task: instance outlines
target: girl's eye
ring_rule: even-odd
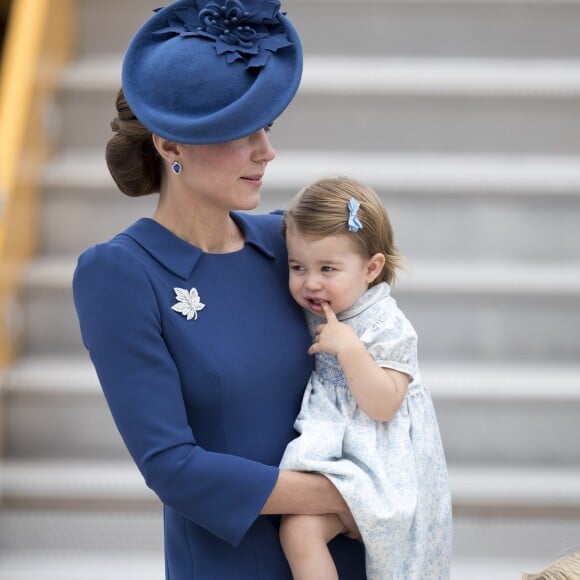
[[[303,269],[303,267],[299,265],[291,265],[290,268],[290,270],[295,271],[302,271]]]
[[[331,272],[335,271],[335,268],[330,266],[324,266],[320,269],[324,272]]]

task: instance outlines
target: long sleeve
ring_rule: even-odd
[[[89,352],[111,411],[122,438],[147,483],[164,503],[213,534],[233,545],[237,545],[256,518],[276,482],[278,468],[232,454],[211,452],[197,444],[193,434],[184,400],[180,370],[169,352],[157,297],[150,278],[142,264],[123,245],[110,242],[90,249],[81,256],[74,276],[73,290],[83,341]]]

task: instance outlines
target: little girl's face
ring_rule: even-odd
[[[358,252],[353,240],[346,234],[322,237],[298,233],[294,228],[289,227],[286,234],[289,259],[289,288],[294,299],[303,307],[323,318],[322,302],[327,302],[335,313],[340,313],[348,308],[367,290],[369,285],[380,272],[381,267],[376,266],[376,257],[366,259]]]

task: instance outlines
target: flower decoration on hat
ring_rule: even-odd
[[[170,34],[185,37],[202,37],[215,42],[217,54],[224,55],[229,64],[241,59],[246,64],[246,68],[259,68],[265,66],[271,53],[293,44],[288,38],[283,26],[278,19],[280,4],[279,0],[193,0],[190,5],[177,8],[173,11],[174,17],[170,19],[167,26],[156,31],[156,34]]]

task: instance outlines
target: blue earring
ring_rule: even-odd
[[[182,166],[179,162],[175,161],[174,161],[171,167],[174,174],[178,175],[179,174],[180,174],[182,170]]]

